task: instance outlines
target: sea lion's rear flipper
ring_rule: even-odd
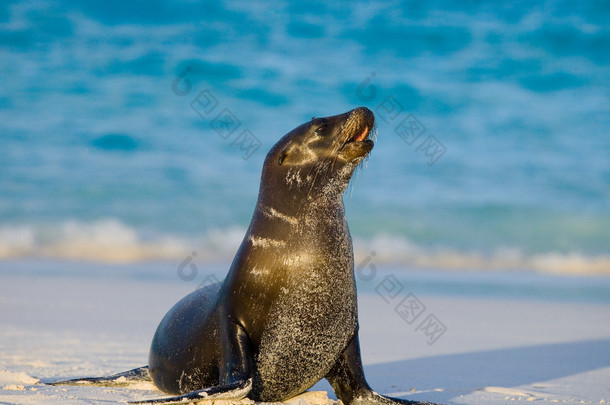
[[[183,395],[141,401],[129,402],[129,404],[162,404],[166,405],[192,403],[196,403],[200,401],[225,399],[230,400],[239,400],[245,398],[252,388],[252,380],[250,377],[249,379],[240,381],[227,385],[214,387],[193,391]]]
[[[363,370],[360,352],[358,335],[356,334],[350,343],[342,353],[337,362],[326,377],[338,398],[346,405],[439,405],[433,403],[407,400],[383,396],[373,391],[366,381]]]
[[[100,377],[90,377],[56,381],[47,383],[49,385],[83,385],[104,386],[119,387],[128,385],[139,382],[152,382],[148,369],[148,366],[144,366],[127,371],[108,376]]]

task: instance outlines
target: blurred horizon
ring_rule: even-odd
[[[199,260],[230,261],[247,228],[257,197],[262,162],[267,151],[282,135],[314,116],[334,115],[362,105],[376,112],[377,143],[365,167],[357,173],[344,198],[358,261],[375,251],[375,261],[412,268],[513,269],[579,274],[610,274],[610,27],[610,5],[595,0],[573,4],[561,1],[506,3],[440,1],[433,5],[410,2],[253,2],[97,2],[60,1],[5,1],[0,6],[0,168],[0,259],[41,258],[120,262],[167,260],[179,262],[195,251]]]

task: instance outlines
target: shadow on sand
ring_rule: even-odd
[[[513,387],[557,379],[610,366],[610,339],[539,345],[423,358],[371,365],[365,367],[367,379],[372,387],[381,394],[401,391],[397,387],[414,387],[418,390],[445,388],[440,392],[428,392],[402,396],[402,398],[412,400],[431,401],[448,404],[459,395],[466,395],[487,386]],[[432,380],[434,385],[429,385]]]
[[[375,391],[384,394],[396,393],[412,387],[425,392],[402,395],[392,394],[404,399],[448,404],[455,403],[458,397],[472,393],[484,387],[493,386],[510,388],[558,379],[610,366],[610,339],[602,339],[563,343],[549,344],[421,358],[365,366],[365,373],[369,383]],[[330,398],[336,398],[329,384],[324,380],[314,386],[312,390],[326,390]],[[441,387],[444,391],[430,391]]]

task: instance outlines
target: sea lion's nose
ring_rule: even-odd
[[[374,113],[369,109],[366,107],[362,106],[356,108],[352,110],[350,115],[354,114],[365,120],[370,129],[374,123],[375,117],[374,118]]]

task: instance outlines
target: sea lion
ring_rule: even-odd
[[[356,168],[375,146],[369,135],[374,125],[374,115],[368,108],[360,107],[343,114],[322,118],[315,118],[289,132],[272,147],[264,162],[258,199],[250,225],[224,281],[196,290],[177,303],[165,316],[156,331],[150,348],[148,374],[157,387],[163,391],[177,396],[135,403],[168,403],[209,399],[240,399],[246,397],[258,401],[270,402],[286,400],[303,392],[324,377],[329,381],[339,399],[346,405],[375,404],[425,404],[382,396],[371,390],[364,377],[359,348],[356,292],[352,242],[346,219],[342,196]],[[142,375],[144,369],[135,369],[130,374]]]

